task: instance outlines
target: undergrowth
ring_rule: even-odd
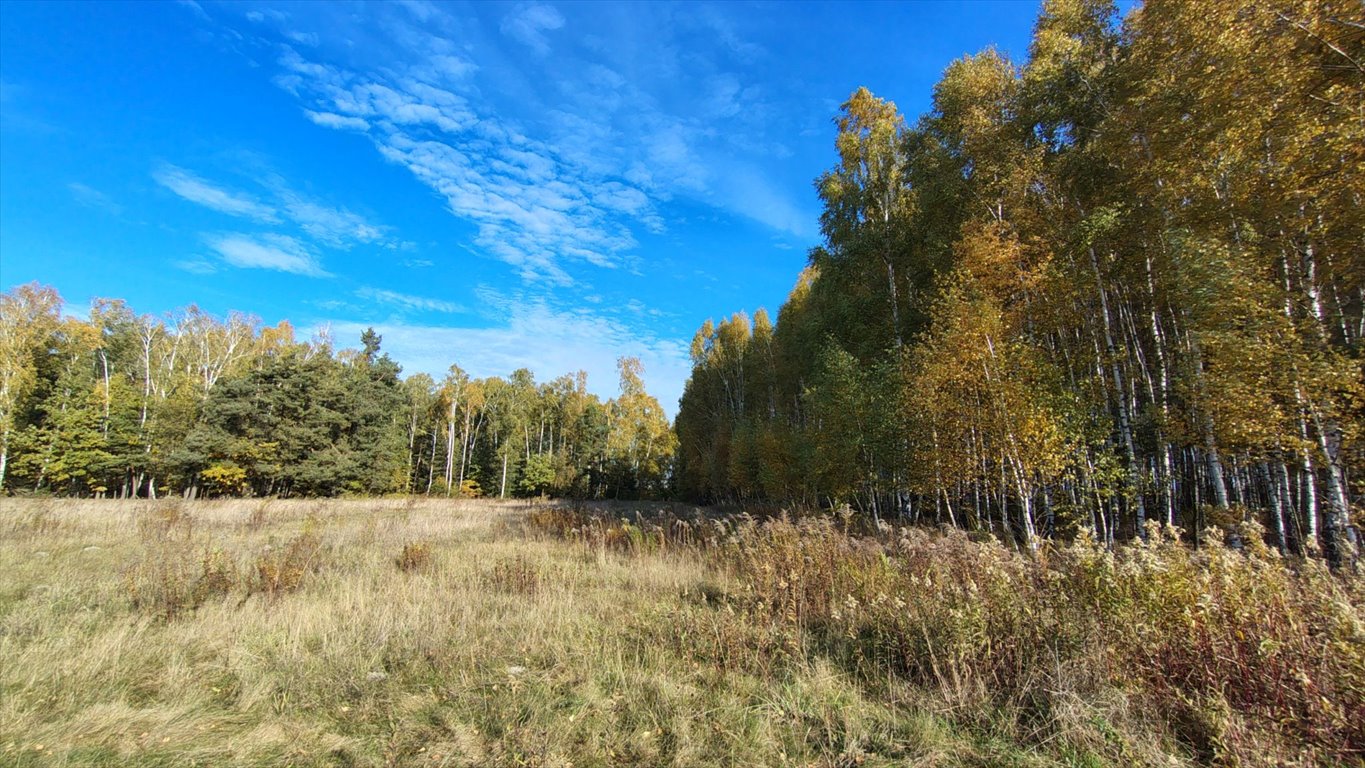
[[[269,542],[243,565],[210,535],[196,533],[193,515],[177,502],[138,517],[137,528],[141,545],[138,553],[123,570],[124,590],[133,609],[168,621],[200,607],[212,598],[223,598],[239,592],[243,599],[254,594],[275,598],[298,589],[323,566],[326,557],[318,531],[319,521],[309,517],[302,531],[284,543]],[[256,531],[263,525],[258,507],[247,520],[247,530]]]
[[[682,507],[604,504],[561,510],[547,504],[398,499],[336,501],[0,501],[0,721],[0,764],[29,766],[216,765],[253,766],[982,766],[1354,766],[1362,764],[1362,583],[1258,548],[1189,550],[1167,531],[1111,552],[1085,539],[1022,553],[957,533],[893,528],[860,531],[853,518],[715,517]]]
[[[678,640],[709,661],[726,666],[743,657],[756,664],[786,654],[830,658],[874,689],[889,691],[896,680],[908,684],[969,727],[999,729],[1005,712],[1008,737],[1040,745],[1060,739],[1121,761],[1153,761],[1151,733],[1162,734],[1198,762],[1232,765],[1356,765],[1365,755],[1365,579],[1332,574],[1317,561],[1288,560],[1261,545],[1233,551],[1214,542],[1192,551],[1173,530],[1152,526],[1148,539],[1109,551],[1087,537],[1027,554],[957,532],[885,527],[871,535],[852,535],[831,517],[683,519],[662,515],[621,518],[562,508],[533,513],[532,524],[589,548],[640,558],[689,549],[738,585],[723,601],[752,621],[689,636],[685,621]],[[1262,542],[1258,531],[1245,531],[1242,541]]]

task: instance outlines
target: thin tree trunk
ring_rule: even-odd
[[[1097,290],[1101,304],[1102,320],[1107,354],[1110,359],[1110,368],[1113,381],[1115,399],[1118,409],[1120,433],[1128,464],[1128,478],[1129,490],[1135,502],[1135,514],[1139,535],[1145,536],[1144,524],[1146,515],[1142,494],[1129,414],[1127,390],[1117,356],[1110,316],[1109,302],[1104,287],[1095,248],[1089,247],[1089,253]]]
[[[1319,506],[1317,501],[1316,480],[1316,470],[1311,457],[1305,449],[1301,457],[1300,491],[1307,530],[1305,537],[1305,550],[1311,554],[1316,554],[1320,549],[1319,534]],[[1306,426],[1301,424],[1303,428],[1303,438],[1307,441]]]
[[[1025,478],[1022,470],[1017,462],[1010,461],[1018,494],[1021,502],[1025,539],[1025,543],[1031,551],[1036,551],[1037,547],[1036,530],[1033,518],[1032,503],[1032,490]]]
[[[903,342],[899,312],[898,290],[896,285],[895,272],[892,260],[887,254],[883,258],[887,271],[892,324],[893,328],[893,339],[897,352],[903,348]]]
[[[1055,534],[1055,511],[1052,503],[1051,494],[1051,490],[1048,485],[1043,485],[1042,490],[1042,495],[1044,507],[1044,527],[1042,533],[1043,537],[1052,538]]]
[[[1227,508],[1229,503],[1222,462],[1216,440],[1214,420],[1205,407],[1201,424],[1201,428],[1210,487],[1213,492],[1216,506],[1221,509]],[[1207,401],[1208,397],[1205,380],[1204,366],[1200,344],[1191,333],[1190,340],[1190,347],[1194,357],[1194,373],[1201,398]]]
[[[428,481],[426,487],[426,494],[429,495],[434,483],[434,469],[437,443],[434,429],[430,436],[431,450],[428,465]]]
[[[102,434],[107,440],[109,427],[111,404],[110,375],[107,351],[102,348],[99,351],[101,360],[103,373],[103,407]]]
[[[452,397],[449,415],[446,422],[447,427],[445,464],[444,469],[444,478],[446,486],[446,496],[450,496],[453,479],[454,433],[454,424],[456,409],[456,400]]]
[[[1326,502],[1322,528],[1324,549],[1329,562],[1335,569],[1354,562],[1356,557],[1356,543],[1352,540],[1348,526],[1350,508],[1346,493],[1346,482],[1341,457],[1342,430],[1335,420],[1326,419],[1314,412],[1314,419],[1320,447],[1326,460],[1325,474]]]
[[[1278,467],[1274,468],[1267,462],[1262,465],[1263,473],[1270,501],[1270,520],[1277,547],[1282,554],[1286,552],[1287,546],[1285,532],[1285,517],[1284,513],[1285,503],[1284,493],[1282,489],[1280,472],[1284,470],[1283,462],[1277,462]]]
[[[505,491],[507,474],[508,458],[506,451],[504,449],[503,456],[502,473],[499,498],[505,498]]]

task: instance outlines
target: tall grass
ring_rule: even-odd
[[[1365,578],[1333,575],[1316,561],[1288,561],[1261,545],[1233,551],[1215,543],[1192,551],[1171,531],[1152,527],[1149,538],[1111,552],[1085,537],[1026,555],[992,542],[975,541],[959,531],[885,527],[872,535],[852,535],[830,517],[708,520],[660,516],[629,519],[551,511],[534,514],[536,524],[595,549],[607,548],[637,555],[688,547],[734,581],[729,603],[777,635],[764,653],[789,652],[833,660],[871,690],[891,696],[902,681],[968,729],[993,729],[1020,743],[1044,745],[1060,740],[1119,761],[1158,762],[1161,751],[1176,751],[1200,762],[1235,765],[1356,765],[1365,753]],[[1259,531],[1247,530],[1240,539],[1260,543]]]
[[[61,502],[0,500],[0,719],[0,764],[47,766],[329,766],[776,765],[903,764],[907,759],[990,765],[1002,758],[1047,765],[1047,757],[954,731],[931,713],[867,698],[851,678],[827,664],[760,663],[731,646],[755,631],[745,618],[697,596],[725,591],[695,556],[632,558],[593,552],[524,527],[529,505],[407,500],[312,502]],[[291,542],[317,537],[292,590],[261,590],[260,561],[290,562]],[[198,584],[206,551],[232,564],[236,581],[186,600],[178,583]],[[730,666],[704,664],[702,626],[715,625]],[[167,587],[162,603],[137,599],[129,591],[129,578],[151,590]],[[698,631],[678,640],[672,618],[686,615]],[[162,525],[175,534],[163,541],[155,534]]]
[[[782,765],[819,766],[1358,765],[1361,746],[1361,583],[1264,552],[1188,551],[1167,537],[1111,554],[1084,541],[1026,556],[957,535],[895,529],[859,534],[830,519],[709,518],[686,509],[608,505],[575,509],[539,505],[393,499],[369,501],[0,501],[0,765],[324,766]]]

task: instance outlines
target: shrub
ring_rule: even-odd
[[[1259,530],[1242,531],[1245,547],[1235,551],[1215,540],[1194,551],[1181,542],[1178,531],[1153,527],[1148,538],[1109,551],[1084,534],[1068,545],[1045,543],[1036,554],[1025,554],[957,532],[891,527],[868,536],[850,535],[830,517],[755,519],[744,516],[720,520],[609,520],[580,511],[554,510],[535,514],[535,524],[589,546],[637,554],[664,546],[692,548],[735,581],[732,605],[785,634],[786,642],[764,642],[765,655],[780,647],[831,656],[873,687],[897,677],[941,700],[947,710],[965,713],[1009,712],[1015,738],[1042,744],[1059,734],[1122,763],[1142,762],[1136,755],[1153,731],[1207,762],[1222,764],[1350,764],[1365,752],[1365,578],[1332,574],[1318,561],[1289,561],[1264,546]],[[723,650],[711,644],[703,655],[716,659],[744,656],[744,649]],[[998,729],[1000,722],[967,724]]]
[[[248,488],[247,473],[245,469],[229,462],[215,464],[201,471],[199,477],[207,495],[212,496],[242,496]]]
[[[524,555],[519,554],[512,558],[497,562],[484,576],[491,589],[503,592],[520,595],[533,595],[539,592],[543,586],[545,579],[540,567]]]
[[[432,545],[427,541],[406,542],[395,562],[399,569],[406,572],[425,570],[430,567],[432,558]]]
[[[222,549],[206,548],[196,551],[190,546],[171,545],[148,550],[124,571],[125,590],[134,609],[151,613],[167,621],[199,607],[212,598],[227,596],[236,586],[239,580],[236,564]]]
[[[271,546],[258,556],[254,564],[254,580],[251,586],[251,592],[259,592],[273,598],[300,588],[309,575],[317,571],[321,565],[322,550],[320,537],[310,529],[305,530],[281,548]]]
[[[207,542],[196,542],[193,519],[178,501],[157,506],[136,518],[141,547],[138,557],[123,570],[124,589],[134,610],[151,613],[166,621],[197,608],[210,599],[227,595],[237,586],[239,579],[237,565],[227,553]]]

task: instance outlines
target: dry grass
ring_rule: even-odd
[[[0,728],[0,765],[378,766],[673,765],[850,765],[861,754],[873,765],[906,758],[930,764],[988,763],[999,754],[1021,755],[1022,764],[1048,764],[1046,759],[953,732],[931,713],[865,698],[856,682],[829,664],[780,664],[736,647],[764,633],[702,596],[725,589],[695,556],[622,557],[523,529],[529,506],[468,501],[269,501],[149,502],[6,500],[0,502]],[[728,654],[735,664],[712,665],[706,659]]]
[[[630,517],[545,509],[532,514],[534,523],[595,551],[619,551],[648,560],[648,552],[689,550],[729,578],[734,592],[725,602],[746,614],[751,625],[771,628],[756,651],[761,658],[831,659],[881,700],[898,697],[906,686],[921,703],[973,733],[994,733],[1008,742],[1089,755],[1116,764],[1165,764],[1172,758],[1219,765],[1359,765],[1365,757],[1365,580],[1355,573],[1331,574],[1319,561],[1287,561],[1263,545],[1260,530],[1244,530],[1245,551],[1228,550],[1215,542],[1193,552],[1171,532],[1152,526],[1149,539],[1109,552],[1085,538],[1027,555],[961,533],[894,527],[853,535],[829,517],[754,519],[743,515],[722,519],[648,515]],[[729,637],[712,648],[725,663],[746,643]]]
[[[406,542],[395,561],[396,566],[403,571],[413,571],[426,570],[432,565],[432,544],[427,541]]]
[[[390,766],[719,765],[877,766],[1186,764],[1199,759],[1148,700],[1116,686],[1070,684],[1038,708],[1020,695],[1046,686],[1017,676],[1057,646],[1030,648],[1025,626],[964,613],[965,599],[908,610],[905,627],[930,627],[942,611],[943,633],[899,647],[883,632],[895,614],[893,598],[873,606],[883,548],[849,540],[828,573],[813,559],[836,541],[816,531],[638,515],[633,507],[564,512],[537,505],[415,500],[159,502],[1,500],[0,510],[0,765]],[[963,542],[925,538],[948,560],[927,569],[938,578],[973,569]],[[1135,648],[1134,681],[1170,647],[1157,643]],[[970,654],[981,654],[1005,691],[981,691]],[[1007,576],[1017,564],[1003,551],[988,566]],[[1072,670],[1066,680],[1096,680],[1094,671]],[[1339,615],[1360,620],[1358,602]],[[870,596],[850,611],[848,595]]]

